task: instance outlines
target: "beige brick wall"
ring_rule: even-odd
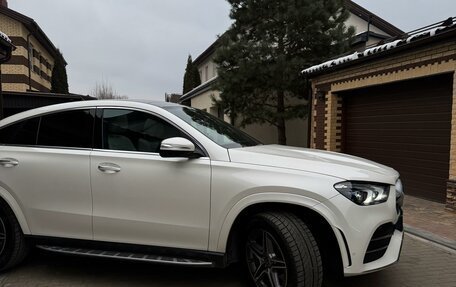
[[[453,76],[453,92],[452,113],[452,121],[451,125],[452,125],[451,137],[450,158],[450,160],[449,179],[452,180],[456,181],[456,72]]]
[[[3,75],[8,74],[27,74],[28,76],[28,69],[26,66],[20,65],[16,65],[2,64],[1,70]]]
[[[23,31],[23,25],[19,22],[8,17],[2,14],[0,14],[0,23],[1,31],[3,32],[9,36],[21,36],[24,34]]]
[[[3,90],[6,91],[26,91],[28,89],[28,85],[27,84],[9,83],[3,83],[2,86]]]
[[[326,136],[325,143],[325,149],[327,150],[341,152],[341,146],[340,146],[342,138],[340,133],[341,129],[341,116],[340,112],[342,107],[342,103],[340,97],[335,93],[329,92],[326,97],[327,104],[326,111],[326,121],[325,138]]]

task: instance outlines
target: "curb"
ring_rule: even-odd
[[[436,235],[427,231],[412,227],[408,225],[404,224],[404,228],[405,232],[432,242],[443,246],[456,251],[456,241],[443,238]]]

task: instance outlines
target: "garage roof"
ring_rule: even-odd
[[[414,45],[427,39],[432,41],[440,36],[452,34],[456,31],[456,17],[452,17],[444,21],[418,29],[408,33],[406,33],[399,37],[393,37],[381,42],[374,46],[368,48],[363,51],[357,52],[339,57],[311,67],[303,70],[302,73],[306,75],[313,76],[337,69],[339,69],[372,58],[376,56],[385,55],[391,52],[398,50],[403,47],[406,48],[412,48]]]

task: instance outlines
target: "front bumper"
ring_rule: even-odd
[[[338,221],[332,226],[339,241],[344,268],[344,276],[354,276],[377,271],[387,267],[395,263],[399,260],[403,239],[402,209],[396,203],[395,192],[394,187],[391,187],[390,194],[387,202],[381,204],[370,206],[358,206],[343,196],[337,196],[329,200],[326,204],[335,213],[334,216]]]

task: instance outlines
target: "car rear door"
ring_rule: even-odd
[[[202,250],[207,250],[209,230],[210,200],[210,160],[206,156],[198,159],[176,158],[162,158],[158,153],[161,141],[166,138],[185,136],[181,131],[165,120],[149,113],[141,111],[115,108],[107,108],[98,112],[100,125],[96,134],[103,134],[100,139],[100,148],[94,150],[91,156],[91,171],[93,198],[93,217],[94,239],[97,240]]]
[[[89,164],[93,133],[94,110],[86,109],[59,112],[29,119],[0,129],[0,183],[18,202],[22,208],[32,234],[55,237],[86,239],[92,239],[92,202],[90,184],[90,168]]]

